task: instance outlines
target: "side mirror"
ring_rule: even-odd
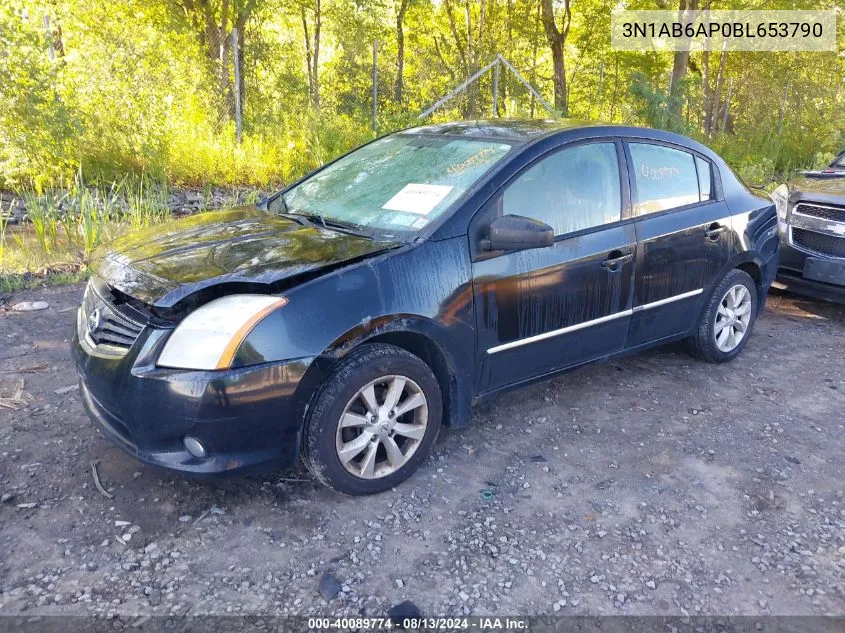
[[[537,220],[516,215],[503,215],[490,222],[487,239],[481,240],[481,248],[486,251],[507,250],[523,250],[551,246],[554,242],[554,230],[548,225]]]

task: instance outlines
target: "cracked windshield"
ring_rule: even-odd
[[[375,141],[342,158],[287,192],[284,197],[288,213],[321,215],[325,218],[383,231],[408,232],[420,230],[439,216],[511,149],[510,145],[498,142],[399,135]]]

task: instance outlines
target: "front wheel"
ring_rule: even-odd
[[[428,455],[441,427],[442,401],[438,382],[431,370],[421,359],[399,347],[383,344],[371,344],[354,351],[344,360],[319,391],[307,416],[304,432],[302,455],[305,465],[321,482],[340,492],[351,495],[373,494],[389,489],[408,478]]]
[[[690,348],[694,355],[708,362],[724,362],[732,360],[742,351],[750,335],[756,317],[757,307],[757,293],[756,286],[752,278],[742,270],[734,269],[727,274],[714,290],[707,305],[702,312],[695,335],[689,339]]]

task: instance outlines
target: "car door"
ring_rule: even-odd
[[[479,362],[478,392],[490,391],[622,350],[629,325],[636,241],[632,224],[628,219],[629,196],[624,171],[624,156],[621,142],[611,138],[565,146],[547,153],[517,173],[493,196],[470,224],[470,238],[474,256],[472,268]],[[528,250],[485,252],[479,248],[490,220],[509,214],[530,217],[552,226],[556,237],[552,246]]]
[[[722,272],[730,257],[733,237],[730,212],[719,194],[711,163],[704,157],[682,147],[641,140],[625,141],[632,196],[632,208],[637,241],[637,268],[635,273],[633,311],[627,345],[632,348],[684,333],[694,325],[706,294]]]

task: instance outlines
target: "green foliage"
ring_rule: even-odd
[[[294,179],[372,136],[373,43],[377,41],[378,132],[419,124],[418,115],[500,52],[551,101],[552,59],[535,0],[295,0],[126,0],[111,3],[100,0],[0,0],[0,187],[44,192],[55,184],[71,182],[80,168],[107,192],[140,177],[171,186],[223,184],[269,188]],[[813,166],[845,146],[845,57],[840,53],[728,53],[722,74],[719,53],[692,52],[683,77],[670,92],[673,54],[620,52],[610,47],[609,22],[616,0],[586,0],[572,4],[572,27],[565,46],[568,109],[573,117],[658,127],[689,134],[716,148],[743,173],[781,177],[793,169]],[[434,115],[432,121],[491,115],[493,78],[490,72]],[[547,116],[545,111],[511,73],[500,73],[498,107],[505,116]],[[74,220],[63,229],[93,244],[103,238],[96,229],[110,220],[91,216],[92,199],[73,200]],[[235,142],[232,28],[237,23],[242,61],[243,140]],[[317,78],[320,107],[315,109],[306,58],[313,54],[317,23],[321,27]],[[771,8],[829,8],[835,0],[775,0]],[[402,28],[404,47],[401,82],[398,76],[400,47],[396,19],[402,4],[406,6]],[[46,248],[51,248],[50,216],[36,209]],[[629,0],[626,7],[658,9],[655,0]],[[718,8],[739,8],[741,1],[722,2]],[[142,212],[132,223],[148,221]]]
[[[80,170],[66,187],[50,186],[38,190],[26,189],[19,192],[26,205],[30,223],[10,230],[7,222],[0,213],[0,274],[41,274],[69,267],[75,271],[84,266],[93,250],[102,243],[125,232],[165,221],[171,216],[166,203],[168,196],[166,184],[143,173],[137,176],[128,176],[106,188],[95,188],[86,183]],[[10,234],[14,248],[6,248]]]

